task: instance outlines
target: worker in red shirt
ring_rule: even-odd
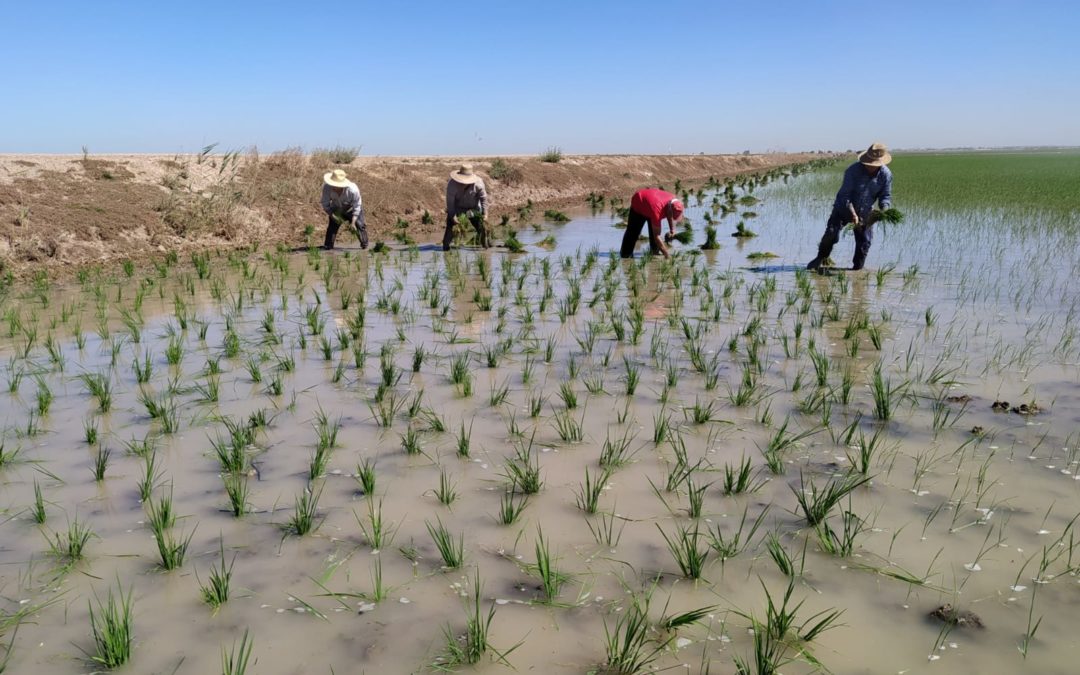
[[[648,222],[650,250],[653,254],[661,253],[666,257],[670,257],[670,253],[661,236],[662,220],[666,218],[669,224],[670,234],[674,234],[675,223],[682,218],[684,207],[682,203],[675,195],[656,188],[647,188],[636,192],[631,199],[628,223],[622,242],[620,254],[622,258],[633,258],[634,251],[643,226]]]

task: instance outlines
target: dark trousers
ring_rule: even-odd
[[[816,260],[820,262],[829,257],[834,246],[838,242],[841,230],[852,221],[850,214],[839,210],[834,210],[827,222],[826,230],[820,242]],[[873,225],[860,225],[853,228],[855,240],[855,251],[853,259],[853,268],[862,269],[872,244],[873,232]]]
[[[340,227],[341,223],[351,223],[354,215],[354,211],[335,211],[329,215],[328,220],[327,228],[324,241],[324,248],[329,250],[334,248],[336,237]],[[356,233],[360,242],[361,248],[366,249],[368,245],[368,240],[364,215],[363,207],[361,206],[357,215],[356,222]]]
[[[476,230],[477,240],[480,246],[484,248],[489,248],[489,243],[483,214],[478,212],[467,212],[468,219]],[[443,241],[443,250],[449,250],[454,238],[454,231],[457,216],[462,214],[452,215],[448,213],[446,217],[446,223]]]
[[[632,258],[639,238],[642,230],[647,223],[647,218],[631,209],[628,218],[628,224],[624,234],[620,250],[620,258]],[[651,254],[656,254],[661,253],[654,242],[650,232],[649,242]]]

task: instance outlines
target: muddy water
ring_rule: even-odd
[[[589,248],[618,247],[611,215],[583,213],[569,224],[520,233],[526,243],[555,233],[557,250],[512,256],[496,252],[402,252],[373,257],[251,256],[246,273],[238,260],[214,259],[204,280],[187,264],[47,290],[47,307],[32,287],[9,292],[0,348],[11,393],[0,394],[6,451],[21,450],[0,472],[0,591],[5,615],[27,611],[17,633],[7,628],[10,673],[94,671],[88,605],[119,586],[134,596],[134,646],[129,673],[219,673],[221,656],[251,630],[257,673],[430,671],[445,657],[445,629],[460,635],[478,569],[484,608],[494,602],[491,642],[517,670],[576,673],[600,669],[605,660],[605,627],[613,632],[634,598],[649,594],[652,620],[707,606],[702,622],[671,632],[650,628],[645,654],[663,643],[652,666],[683,672],[730,672],[754,645],[748,615],[765,620],[767,592],[779,603],[789,583],[767,553],[766,535],[774,535],[797,565],[789,609],[799,603],[798,625],[822,611],[843,610],[836,626],[802,647],[789,640],[788,658],[805,648],[835,673],[1075,672],[1073,519],[1077,514],[1078,356],[1072,307],[1076,244],[1054,239],[1066,263],[1023,273],[1020,253],[1041,250],[1038,238],[1017,233],[1007,256],[968,247],[993,225],[908,213],[917,224],[879,236],[870,263],[897,262],[893,272],[797,277],[793,265],[810,257],[825,202],[809,176],[757,189],[756,240],[734,244],[731,215],[719,225],[723,250],[682,257],[674,268],[650,261],[638,277],[646,322],[638,343],[617,339],[603,294],[605,277],[613,282],[612,309],[627,312],[629,267]],[[863,527],[849,556],[828,555],[794,499],[803,479],[820,487],[849,470],[860,436],[842,437],[852,422],[868,439],[880,432],[868,472],[873,480],[835,508],[827,523],[842,530],[842,510],[856,513]],[[156,438],[156,499],[171,492],[179,518],[171,531],[192,540],[182,567],[164,572],[137,488],[145,464],[125,444]],[[243,420],[261,409],[270,423],[254,436],[248,515],[233,518],[211,441],[226,434],[224,419]],[[740,552],[724,561],[710,551],[700,580],[684,579],[664,539],[685,528],[732,537],[744,515],[762,523]],[[513,525],[496,519],[515,452],[538,464],[543,485]],[[576,503],[586,469],[595,477],[604,440],[629,436],[628,461],[607,479],[596,515],[586,516]],[[46,536],[77,519],[94,529],[83,560],[70,565],[50,555]],[[215,613],[199,597],[222,547],[234,563],[231,599]],[[384,399],[403,401],[389,429],[376,420],[382,346],[402,375]],[[544,601],[535,567],[540,531],[566,580],[553,602]],[[688,483],[665,490],[678,447],[684,447],[694,486],[706,485],[699,518],[688,517]],[[309,478],[320,413],[341,424],[324,476]],[[894,387],[904,388],[891,420],[876,421],[870,384],[877,363]],[[464,567],[446,570],[427,530],[439,522],[464,541]],[[171,381],[180,424],[172,434],[148,415],[139,392],[165,396]],[[734,405],[753,339],[742,336],[758,319],[758,390],[748,405]],[[315,532],[298,537],[285,527],[305,489],[319,493]],[[750,458],[760,490],[725,496],[724,467]],[[720,375],[712,388],[693,366],[680,318],[685,318]],[[947,629],[927,614],[944,603],[977,615],[984,626]],[[363,532],[371,503],[378,504],[394,538],[375,551]],[[781,474],[766,469],[763,453],[787,419],[786,435],[809,433],[780,453]],[[78,376],[103,372],[112,382],[112,408],[104,413]],[[454,357],[470,352],[471,396],[449,380]],[[364,459],[375,463],[376,491],[366,496],[353,476]],[[562,442],[555,421],[568,416],[583,425],[583,441]],[[990,409],[996,399],[1040,404],[1033,417]],[[880,351],[864,327],[845,339],[849,318],[864,315],[880,330]],[[817,387],[810,346],[829,361],[825,387]],[[113,451],[103,481],[91,473],[99,445]],[[576,279],[582,295],[576,314],[558,315]],[[682,443],[654,442],[656,424],[665,418]],[[138,288],[143,289],[138,343],[121,314],[135,315]],[[458,494],[449,507],[435,497],[444,472]],[[39,527],[30,515],[37,481],[48,519]],[[768,250],[781,256],[762,267],[747,266],[746,253]],[[131,364],[151,354],[150,381],[140,386]],[[30,417],[43,386],[54,394],[47,414]],[[510,349],[490,368],[483,352],[506,338]],[[625,361],[639,369],[640,383],[628,397]],[[712,419],[696,424],[689,407],[713,405]],[[468,458],[457,455],[461,425],[471,430]],[[178,366],[165,360],[170,339],[184,348]],[[406,454],[402,439],[411,427],[422,452]],[[227,325],[240,340],[236,356],[225,355]],[[813,672],[805,657],[783,667],[784,673]],[[579,399],[572,411],[558,394],[565,382]],[[688,211],[700,240],[704,202]],[[409,402],[421,392],[425,411],[409,420]],[[473,302],[477,291],[494,295],[490,312]],[[413,373],[413,352],[421,344],[430,354]],[[485,672],[506,669],[488,655],[477,668]],[[530,417],[530,397],[545,397],[538,417]],[[361,289],[366,310],[362,329],[355,322]],[[382,573],[382,598],[372,598],[376,569]],[[87,444],[84,425],[97,426],[99,441]],[[811,399],[828,391],[828,416]],[[261,365],[257,384],[245,364],[249,357]],[[1030,618],[1039,627],[1020,655]],[[593,535],[612,521],[615,541]],[[219,382],[218,401],[205,400],[213,378]],[[327,360],[311,322],[331,344]],[[492,406],[491,395],[505,386],[506,400]],[[844,373],[851,373],[850,394],[843,403]],[[431,430],[431,415],[443,421],[446,432]]]

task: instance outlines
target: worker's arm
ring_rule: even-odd
[[[362,217],[362,199],[360,194],[358,188],[350,188],[350,194],[353,198],[351,208],[352,215],[351,220],[351,224],[355,229],[358,219]]]
[[[476,185],[479,193],[478,202],[479,209],[482,215],[486,218],[487,210],[488,198],[485,185],[481,179]]]
[[[322,191],[320,203],[323,211],[328,215],[332,213],[331,202],[331,194],[330,187],[324,184]]]
[[[890,171],[885,177],[878,201],[881,209],[884,210],[891,207],[891,195],[892,175]]]
[[[670,253],[660,234],[660,227],[661,223],[658,220],[656,229],[649,222],[649,235],[653,245],[657,249],[662,253],[665,258],[670,258]]]
[[[855,179],[855,170],[863,170],[861,166],[857,164],[849,168],[844,172],[843,181],[834,201],[834,209],[847,210],[854,189]]]

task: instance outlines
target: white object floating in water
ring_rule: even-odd
[[[1040,529],[1037,533],[1037,534],[1042,535],[1048,534],[1051,532],[1048,530],[1044,529]]]
[[[685,648],[687,646],[693,644],[693,640],[683,637],[681,637],[676,640],[676,647],[679,649]]]
[[[401,597],[398,601],[402,604],[408,604],[412,601],[405,597]]]
[[[505,605],[509,603],[509,600],[500,598],[496,598],[495,603],[498,605]]]
[[[970,563],[964,565],[965,569],[972,572],[981,571],[981,566],[977,563]]]
[[[365,603],[361,602],[363,603],[358,603],[359,607],[358,611],[362,613],[374,610],[377,604],[373,603]]]
[[[1021,592],[1027,589],[1027,586],[1021,585],[1015,585],[1010,587],[1010,591],[1011,590],[1015,592]]]

